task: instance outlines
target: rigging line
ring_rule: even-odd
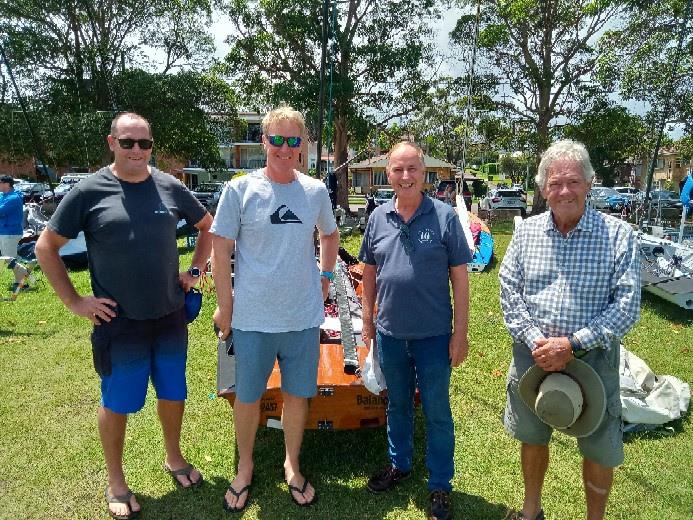
[[[472,44],[472,57],[469,69],[468,85],[466,114],[465,119],[465,129],[463,138],[462,161],[462,178],[464,177],[464,173],[466,166],[468,141],[469,137],[469,127],[471,118],[472,100],[474,76],[474,71],[476,59],[480,20],[480,1],[477,0],[476,16],[474,37]],[[457,192],[460,193],[460,186],[457,186]]]
[[[334,82],[333,78],[336,49],[337,45],[336,38],[336,14],[337,10],[336,5],[336,1],[332,1],[331,28],[332,46],[330,54],[330,67],[328,87],[328,101],[327,134],[327,157],[326,166],[328,175],[337,170],[333,168],[331,172],[329,165],[331,154],[334,150],[334,122],[333,99],[333,88]]]
[[[50,189],[53,190],[54,186],[49,174],[42,149],[34,131],[28,115],[25,103],[17,84],[12,69],[6,56],[4,46],[0,43],[0,57],[6,68],[12,84],[16,92],[17,98],[23,113],[27,127],[33,142],[36,154],[41,162],[42,168]]]

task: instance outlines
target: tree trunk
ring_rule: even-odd
[[[540,111],[537,127],[537,133],[538,141],[537,154],[535,159],[537,168],[540,161],[542,153],[549,147],[549,112],[548,107]],[[537,215],[544,212],[546,209],[546,201],[541,193],[542,186],[535,186],[532,207],[531,215]]]

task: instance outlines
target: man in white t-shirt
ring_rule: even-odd
[[[316,394],[319,353],[319,327],[324,319],[324,301],[334,269],[339,243],[339,235],[327,190],[323,183],[297,171],[302,139],[306,134],[303,115],[287,106],[269,112],[263,121],[263,145],[267,153],[267,167],[227,183],[221,196],[213,226],[213,270],[218,302],[213,318],[222,339],[227,338],[233,326],[233,339],[236,358],[236,396],[234,406],[234,420],[239,457],[237,474],[224,497],[223,506],[227,511],[240,512],[247,506],[253,474],[253,448],[260,415],[259,403],[274,364],[278,359],[281,372],[283,403],[282,426],[285,438],[285,477],[292,500],[300,506],[311,506],[318,496],[299,468],[299,456],[308,409],[308,399]],[[315,261],[314,232],[318,228],[320,247],[320,269]],[[230,266],[235,253],[234,285],[232,290]]]

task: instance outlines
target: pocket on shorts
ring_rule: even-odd
[[[111,334],[103,324],[94,327],[91,335],[92,353],[94,368],[97,374],[102,377],[111,375],[112,370],[111,351]]]

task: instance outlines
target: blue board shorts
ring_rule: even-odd
[[[136,320],[118,317],[94,327],[91,337],[94,366],[101,379],[102,406],[116,413],[124,414],[133,413],[140,410],[144,405],[150,376],[158,399],[181,401],[187,398],[187,389],[185,372],[187,353],[188,332],[183,307],[181,309],[160,318],[144,320]]]
[[[236,360],[236,399],[243,403],[253,403],[259,400],[266,389],[268,380],[272,372],[275,362],[278,361],[281,374],[281,391],[297,397],[310,398],[317,394],[317,372],[320,353],[319,338],[319,326],[305,330],[276,333],[270,333],[233,329],[234,349]]]

